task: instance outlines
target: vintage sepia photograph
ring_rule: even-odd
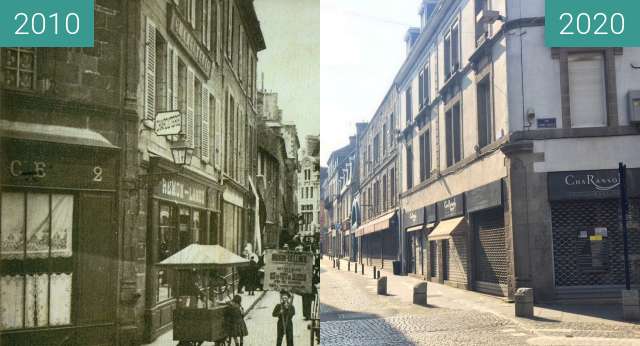
[[[319,212],[320,202],[319,45],[319,0],[96,0],[76,2],[76,6],[91,5],[86,12],[51,13],[58,2],[14,15],[19,19],[24,14],[26,35],[45,35],[49,41],[0,46],[0,342],[2,346],[181,345],[319,345]],[[75,35],[89,22],[91,44],[59,44],[52,35]]]

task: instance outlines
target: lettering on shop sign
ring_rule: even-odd
[[[405,228],[411,227],[423,224],[424,222],[424,208],[420,208],[410,211],[406,212],[405,215],[403,226]]]
[[[438,203],[438,215],[440,220],[441,220],[457,216],[462,215],[464,211],[464,206],[463,195],[458,195],[453,197],[449,198]]]
[[[160,188],[159,195],[182,201],[195,203],[202,206],[206,205],[206,196],[204,187],[202,187],[172,179],[167,179],[163,178],[160,184]]]
[[[206,50],[194,35],[189,25],[184,22],[173,5],[172,7],[171,5],[169,26],[169,30],[189,53],[198,66],[207,77],[209,77],[212,65],[212,61]]]
[[[619,195],[619,188],[620,184],[618,170],[595,170],[589,171],[553,172],[548,174],[549,200],[556,200],[579,199],[594,199],[617,198]],[[636,197],[640,192],[640,185],[637,178],[638,169],[627,169],[627,192],[630,197]]]
[[[36,179],[42,179],[47,177],[49,165],[44,161],[30,161],[12,160],[9,165],[9,171],[12,177],[16,178],[21,177],[30,177]],[[102,182],[104,170],[101,166],[93,166],[92,171],[92,182]]]

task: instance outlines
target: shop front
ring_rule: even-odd
[[[193,175],[170,173],[172,171],[160,169],[160,174],[149,187],[149,230],[147,239],[148,257],[148,263],[154,264],[158,263],[191,244],[218,244],[222,235],[218,232],[220,216],[220,191],[215,183]],[[172,314],[176,301],[177,279],[173,273],[150,264],[147,268],[146,302],[145,317],[146,326],[145,331],[146,339],[152,340],[172,326]]]
[[[424,246],[424,236],[425,208],[419,208],[415,210],[405,212],[403,216],[403,222],[402,226],[406,233],[405,239],[407,239],[406,250],[406,270],[408,274],[422,277],[424,274],[424,258],[423,254]]]
[[[70,129],[46,125],[24,125],[17,132],[0,132],[2,152],[0,156],[1,173],[0,210],[0,345],[49,345],[53,344],[96,345],[115,345],[118,302],[118,224],[117,181],[120,150],[99,134],[87,129]]]
[[[596,170],[590,171],[555,172],[547,174],[552,226],[554,275],[556,294],[560,299],[586,295],[596,297],[619,297],[619,291],[623,288],[625,283],[622,228],[620,223],[619,178],[617,170]],[[640,169],[628,169],[627,174],[627,188],[629,199],[628,236],[631,284],[637,288],[640,283],[640,201]]]
[[[501,179],[465,193],[466,208],[472,225],[473,251],[473,288],[480,292],[502,296],[506,296],[508,292],[508,282],[509,268],[505,228],[503,201],[503,184]]]
[[[460,194],[444,200],[437,203],[437,209],[439,224],[428,234],[429,246],[430,251],[436,253],[437,271],[436,281],[460,288],[469,289],[469,270],[468,221],[464,214],[464,196]]]
[[[360,238],[362,258],[365,264],[382,268],[391,268],[392,262],[398,260],[399,244],[399,235],[397,229],[397,212],[394,210],[370,221],[359,228],[355,236]]]

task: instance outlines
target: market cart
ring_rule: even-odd
[[[218,245],[209,245],[191,244],[156,265],[160,267],[175,270],[177,274],[176,295],[178,299],[176,308],[173,312],[173,339],[179,341],[178,345],[188,345],[198,346],[206,341],[214,342],[218,345],[224,345],[228,337],[228,318],[229,307],[225,302],[225,298],[230,298],[231,289],[222,271],[240,266],[248,265],[249,261]]]

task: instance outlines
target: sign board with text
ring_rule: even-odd
[[[291,292],[300,293],[312,293],[313,263],[313,254],[309,252],[299,252],[280,250],[267,250],[265,255],[264,282],[263,288],[266,290],[278,291],[283,289]]]
[[[156,135],[161,136],[166,136],[179,135],[182,131],[182,116],[179,110],[174,111],[160,112],[156,115],[155,124],[155,131]]]

